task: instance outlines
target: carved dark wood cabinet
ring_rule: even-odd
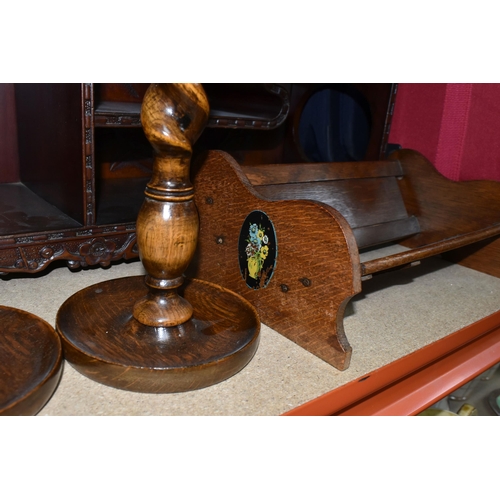
[[[0,273],[34,273],[44,270],[52,261],[63,260],[72,268],[109,264],[113,261],[138,258],[138,251],[135,242],[135,222],[144,197],[144,189],[152,171],[152,150],[141,128],[140,111],[142,99],[149,84],[102,84],[0,84]],[[306,84],[204,84],[211,110],[207,127],[197,143],[193,156],[210,148],[228,151],[242,165],[304,161],[304,152],[297,135],[300,127],[299,119],[311,97],[326,85]],[[361,106],[370,107],[372,128],[367,151],[368,159],[376,159],[385,138],[394,88],[391,84],[355,85],[343,94],[359,93]]]
[[[140,120],[140,107],[147,84],[0,84],[0,273],[22,272],[33,273],[41,271],[55,260],[66,260],[70,268],[108,264],[112,261],[139,257],[135,241],[135,221],[144,197],[144,188],[152,172],[152,150],[142,131]],[[280,86],[263,85],[238,86],[229,93],[219,86],[212,86],[213,100],[221,104],[211,113],[209,126],[258,130],[274,129],[283,122],[288,113],[288,95]],[[252,93],[253,102],[261,102],[260,113],[241,107],[235,112],[237,105],[248,92]]]

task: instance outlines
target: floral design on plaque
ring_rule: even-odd
[[[246,282],[247,286],[254,289],[265,288],[268,284],[273,274],[276,265],[277,251],[277,244],[275,231],[272,222],[264,212],[258,211],[253,211],[246,218],[241,230],[239,240],[239,256],[240,270],[243,278]]]

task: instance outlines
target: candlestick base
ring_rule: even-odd
[[[206,387],[220,382],[236,374],[251,360],[258,347],[260,328],[260,322],[257,312],[250,303],[238,295],[220,286],[199,280],[186,280],[179,292],[193,307],[193,318],[177,327],[146,326],[135,319],[132,314],[134,304],[149,293],[143,275],[103,282],[84,289],[71,296],[59,309],[56,322],[56,329],[62,340],[65,358],[72,366],[84,375],[100,383],[120,389],[148,393],[163,393],[182,392]]]

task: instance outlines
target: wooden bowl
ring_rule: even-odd
[[[50,398],[55,390],[62,373],[62,348],[60,340],[54,329],[46,322],[40,318],[25,311],[9,307],[1,306],[0,311],[0,389],[0,415],[21,416],[33,415],[37,414]]]

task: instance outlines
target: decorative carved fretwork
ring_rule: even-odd
[[[94,146],[94,120],[93,91],[92,84],[86,84],[82,85],[83,111],[82,119],[84,124],[84,160],[85,206],[85,221],[86,225],[93,225],[95,222],[95,199]]]
[[[101,112],[96,118],[96,125],[101,126],[117,126],[140,127],[141,124],[140,116],[132,113],[128,114],[124,113],[119,115],[113,114],[107,115]]]
[[[46,240],[36,244],[26,244],[26,238],[17,238],[14,246],[0,249],[0,275],[17,272],[34,273],[43,270],[52,262],[56,260],[66,260],[69,267],[73,269],[97,265],[108,266],[113,261],[124,259],[133,259],[138,257],[135,233],[123,233],[119,234],[109,234],[76,240],[57,241],[54,235],[46,235]],[[21,239],[25,245],[21,247]]]

